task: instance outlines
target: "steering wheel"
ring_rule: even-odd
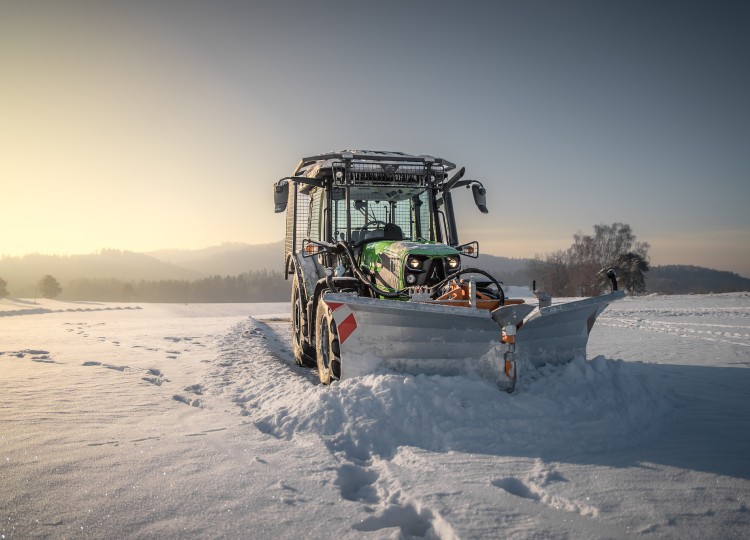
[[[384,228],[387,224],[386,222],[379,220],[372,220],[367,222],[363,225],[362,229],[366,229],[371,225],[376,225],[381,226]]]

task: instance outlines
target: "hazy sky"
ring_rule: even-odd
[[[481,179],[487,188],[489,215],[479,214],[462,191],[458,211],[461,241],[478,240],[483,251],[517,258],[567,248],[575,231],[592,232],[594,223],[630,223],[639,240],[650,242],[653,264],[695,264],[750,274],[750,2],[575,1],[451,2],[124,1],[0,0],[0,254],[85,253],[106,247],[139,251],[173,247],[198,248],[229,241],[264,243],[283,238],[283,217],[273,213],[271,183],[290,173],[301,156],[343,148],[385,149],[441,156],[467,167],[467,177]]]

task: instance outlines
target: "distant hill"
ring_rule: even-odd
[[[145,253],[105,249],[93,254],[65,256],[32,254],[20,257],[0,257],[0,277],[6,281],[9,292],[16,297],[34,297],[39,279],[48,273],[56,277],[64,289],[75,280],[118,280],[124,282],[133,281],[186,280],[195,281],[214,276],[238,276],[245,273],[262,271],[279,272],[283,270],[283,241],[259,245],[229,243],[197,250],[162,250]],[[750,280],[734,273],[693,266],[678,265],[654,266],[646,275],[647,292],[666,294],[713,293],[740,291],[750,291]],[[477,260],[464,258],[462,266],[480,268],[491,273],[507,286],[530,286],[535,276],[529,275],[526,269],[530,259],[481,254]]]
[[[526,286],[530,286],[533,278],[529,276],[526,270],[528,263],[530,259],[524,258],[513,258],[484,254],[480,254],[478,258],[474,260],[464,257],[462,263],[463,267],[470,265],[489,272],[505,285]]]
[[[163,250],[148,252],[147,255],[206,275],[237,275],[243,272],[258,270],[283,270],[284,245],[282,240],[274,243],[255,245],[239,243],[229,243],[198,250]],[[475,266],[497,275],[508,284],[526,285],[525,270],[528,259],[497,256],[485,254],[481,254],[476,261],[465,257],[462,264]],[[519,283],[507,281],[512,277],[518,277],[523,275]]]
[[[110,249],[105,249],[93,254],[64,256],[52,255],[31,254],[19,257],[0,257],[0,275],[8,284],[8,290],[12,295],[20,297],[33,297],[36,293],[36,285],[41,277],[47,274],[54,276],[65,288],[66,283],[73,279],[86,278],[98,279],[103,278],[111,278],[127,280],[195,279],[203,276],[199,272],[175,265],[144,254]]]
[[[283,270],[284,245],[282,241],[273,243],[256,245],[240,243],[229,243],[197,250],[162,250],[146,253],[150,256],[206,276],[213,275],[238,275],[244,272],[262,270]]]
[[[646,273],[646,287],[648,293],[675,294],[691,294],[718,293],[742,291],[750,291],[750,280],[735,273],[688,265],[653,266],[650,271]]]

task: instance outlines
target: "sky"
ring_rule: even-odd
[[[226,242],[269,243],[284,237],[284,217],[273,213],[272,182],[290,174],[302,156],[346,148],[392,150],[443,157],[467,169],[466,177],[482,180],[488,192],[488,216],[475,211],[469,192],[457,193],[460,240],[478,240],[481,252],[525,258],[569,247],[576,232],[592,233],[594,224],[629,223],[640,241],[650,242],[651,264],[693,264],[750,275],[750,4],[743,2],[540,1],[450,2],[159,1],[0,0],[0,255],[89,253],[104,248],[147,251],[165,248],[201,248]]]

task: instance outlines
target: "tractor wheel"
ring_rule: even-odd
[[[314,367],[316,363],[314,356],[314,352],[305,342],[303,338],[304,332],[304,312],[305,308],[303,304],[298,278],[296,272],[293,281],[291,299],[291,318],[293,349],[295,362],[300,366],[307,367]]]
[[[316,313],[316,341],[317,363],[320,380],[324,384],[329,384],[334,380],[339,380],[341,376],[341,363],[339,342],[337,328],[330,309],[321,297],[319,301]]]

